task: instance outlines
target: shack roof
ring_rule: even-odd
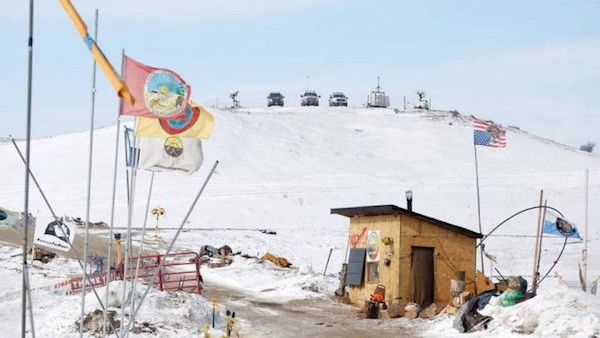
[[[376,206],[367,206],[344,208],[339,208],[331,209],[331,214],[336,214],[348,217],[350,218],[354,216],[368,216],[391,215],[395,215],[397,214],[410,216],[436,225],[449,230],[457,232],[472,238],[483,238],[482,234],[448,223],[411,211],[399,207],[394,205],[378,205]]]

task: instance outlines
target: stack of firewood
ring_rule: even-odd
[[[453,314],[457,313],[461,306],[470,300],[473,296],[472,292],[465,291],[465,287],[464,274],[459,271],[457,279],[452,279],[450,285],[451,302],[440,312],[440,314],[445,313]]]

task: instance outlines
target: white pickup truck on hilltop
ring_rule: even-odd
[[[329,102],[329,106],[348,106],[348,98],[341,92],[335,92],[330,95]]]

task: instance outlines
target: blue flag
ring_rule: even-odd
[[[133,141],[134,137],[133,129],[125,126],[125,130],[124,132],[125,136],[126,156],[126,167],[136,167],[138,162],[139,156],[139,150],[133,146]]]
[[[555,235],[559,235],[565,237],[571,237],[575,238],[582,239],[574,224],[551,211],[546,210],[544,219],[543,228],[542,232]]]

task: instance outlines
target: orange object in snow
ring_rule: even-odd
[[[379,284],[375,289],[374,293],[372,294],[371,295],[371,299],[379,303],[383,303],[385,300],[385,286],[381,284]]]
[[[385,297],[381,294],[372,294],[371,297],[373,300],[379,303],[383,302],[384,298]]]

